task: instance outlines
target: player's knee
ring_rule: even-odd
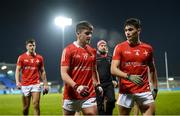
[[[35,109],[39,109],[39,103],[37,102],[33,102],[33,106]]]
[[[27,112],[29,108],[30,107],[24,107],[23,110],[23,112]]]
[[[86,112],[85,116],[86,115],[97,115],[97,113],[95,112]]]
[[[27,111],[29,108],[29,104],[25,104],[23,107],[23,111]]]

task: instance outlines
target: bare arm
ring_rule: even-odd
[[[72,80],[72,79],[68,73],[69,67],[70,66],[61,66],[61,75],[62,79],[66,84],[70,86],[83,97],[85,97],[89,95],[89,90],[88,86],[80,85]]]
[[[120,70],[118,67],[120,65],[120,61],[118,60],[112,60],[111,69],[111,73],[116,76],[119,77],[125,78],[134,83],[138,85],[142,85],[143,83],[143,79],[142,81],[141,75],[131,75]]]
[[[100,82],[99,74],[97,70],[97,66],[95,66],[93,70],[93,72],[92,76],[93,82],[95,86],[101,83]]]
[[[95,88],[99,93],[100,96],[103,96],[103,88],[101,87],[100,82],[99,74],[97,70],[97,66],[98,65],[94,66],[92,78],[93,79],[93,83],[95,87]]]
[[[41,78],[43,82],[44,86],[48,86],[47,78],[46,77],[46,72],[44,67],[42,67],[41,70]]]
[[[150,83],[152,84],[153,88],[152,92],[153,96],[153,97],[155,100],[158,92],[158,86],[157,73],[156,68],[154,63],[152,63],[149,65],[150,69]]]
[[[112,60],[111,67],[111,71],[112,75],[114,75],[118,77],[122,77],[127,78],[128,74],[123,72],[124,71],[122,71],[117,67],[120,65],[120,61],[118,60]]]
[[[21,66],[18,66],[17,64],[15,76],[16,81],[16,85],[19,90],[21,86],[20,81],[20,74]]]
[[[43,91],[43,95],[48,94],[48,90],[49,90],[48,84],[46,76],[46,74],[44,66],[43,66],[40,71],[42,82],[43,80],[43,86],[44,84]]]
[[[68,85],[72,87],[74,87],[76,84],[71,78],[68,73],[69,67],[70,66],[61,66],[61,77],[64,82]]]
[[[150,67],[152,70],[150,72],[150,81],[152,84],[154,89],[158,89],[158,84],[157,75],[157,71],[154,63],[153,62],[150,66]]]

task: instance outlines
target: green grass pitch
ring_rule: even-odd
[[[158,96],[156,100],[156,114],[159,115],[180,115],[180,91],[177,91],[173,92],[159,92]],[[21,95],[0,95],[0,115],[22,115],[22,106]],[[62,115],[62,94],[47,94],[49,95],[41,96],[41,115]],[[113,114],[116,115],[118,114],[118,109],[116,104]],[[31,105],[29,114],[33,114],[32,103]]]

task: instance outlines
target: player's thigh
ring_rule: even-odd
[[[40,101],[40,97],[41,89],[40,84],[35,84],[37,85],[32,85],[31,93],[33,102],[33,104],[37,105],[37,103],[38,105]]]
[[[144,104],[139,106],[139,108],[141,111],[143,115],[154,115],[155,113],[155,104],[153,101],[152,103]]]
[[[85,115],[97,115],[97,107],[96,98],[94,97],[92,98],[90,98],[83,102],[81,107],[82,109],[82,113]]]
[[[129,115],[131,111],[132,108],[129,108],[122,106],[119,105],[118,110],[119,108],[119,115]]]
[[[116,102],[119,107],[118,106],[120,114],[121,115],[129,115],[132,107],[134,106],[134,100],[135,102],[134,97],[132,94],[119,94],[119,96],[117,102]]]
[[[69,111],[65,109],[63,109],[63,115],[66,116],[71,115],[75,115],[76,112],[74,111]]]
[[[23,106],[24,107],[28,108],[30,106],[31,96],[24,96],[23,94],[22,98]]]
[[[94,106],[83,108],[82,107],[82,111],[83,115],[97,115],[97,111],[98,113],[97,109],[97,105],[94,105]]]
[[[72,100],[64,99],[63,102],[64,115],[65,114],[69,115],[67,114],[71,115],[69,114],[73,115],[76,111],[80,111],[81,109],[81,103],[82,105],[81,100]],[[83,103],[83,100],[82,101]]]
[[[34,105],[35,105],[39,104],[40,100],[40,92],[33,92],[31,93],[32,97],[32,101]]]
[[[137,103],[140,109],[143,114],[146,113],[144,114],[149,113],[151,113],[149,115],[153,114],[154,111],[155,113],[155,105],[153,97],[151,92],[145,92],[143,93],[139,93],[135,95],[136,99],[136,103]]]

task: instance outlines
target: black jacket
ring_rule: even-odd
[[[99,75],[100,79],[100,83],[104,86],[111,84],[112,84],[112,80],[115,80],[116,82],[116,78],[115,77],[111,75],[110,69],[111,67],[111,63],[112,57],[108,55],[106,56],[101,55],[97,53],[96,59],[97,63],[97,68]]]

